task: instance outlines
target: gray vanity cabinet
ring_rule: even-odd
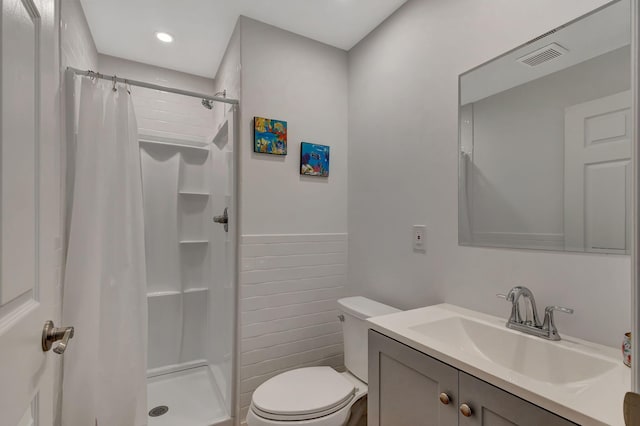
[[[368,426],[505,426],[509,425],[526,426],[567,426],[575,424],[567,420],[420,352],[370,329],[369,332],[369,359]]]
[[[368,426],[440,426],[457,425],[458,412],[455,397],[458,387],[458,370],[374,331],[369,330],[369,363]],[[447,405],[440,401],[440,394],[448,395],[451,400]]]

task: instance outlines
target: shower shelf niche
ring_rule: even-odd
[[[184,293],[187,294],[193,293],[208,292],[209,290],[208,288],[202,287],[199,287],[195,288],[189,288],[184,290]]]
[[[211,195],[207,192],[203,192],[187,191],[179,191],[179,193],[181,196],[188,197],[208,197]]]
[[[179,193],[178,204],[178,228],[180,244],[204,244],[208,239],[210,225],[209,221],[211,216],[210,207],[209,194],[202,192],[188,192],[184,191]]]
[[[147,293],[147,297],[150,298],[160,297],[169,296],[176,296],[181,294],[181,292],[179,291],[157,291],[155,292],[151,292]]]
[[[198,194],[209,194],[209,190],[210,181],[209,170],[207,166],[210,162],[209,153],[210,153],[208,146],[207,148],[199,148],[196,150],[187,150],[181,151],[181,159],[180,164],[178,192],[182,195],[181,199],[188,200],[189,198],[200,197]]]
[[[152,145],[174,150],[179,150],[192,151],[193,153],[208,154],[209,152],[209,148],[204,146],[189,145],[189,144],[166,140],[139,139],[139,143],[142,145]]]

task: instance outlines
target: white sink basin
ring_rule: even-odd
[[[536,380],[557,384],[575,384],[591,379],[615,368],[615,362],[561,346],[553,342],[511,331],[504,327],[500,328],[481,322],[461,317],[453,317],[447,319],[419,324],[409,328],[461,351],[477,354],[489,361]]]
[[[624,395],[631,387],[630,369],[624,366],[619,348],[611,348],[562,334],[562,323],[558,324],[563,340],[554,342],[506,328],[506,316],[501,318],[446,304],[441,304],[368,319],[370,328],[443,362],[581,425],[624,425],[622,406]]]

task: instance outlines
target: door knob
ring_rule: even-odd
[[[62,354],[65,352],[68,342],[74,335],[74,327],[64,327],[56,328],[53,322],[49,320],[45,322],[43,329],[41,344],[44,352],[49,351],[53,346],[53,351],[57,354]],[[57,342],[59,342],[54,348],[53,345]]]
[[[448,405],[449,404],[451,400],[447,393],[444,393],[444,392],[440,394],[439,397],[440,402],[444,404],[444,405]]]
[[[228,232],[228,208],[225,208],[223,214],[218,216],[214,216],[213,220],[215,223],[224,224],[225,233],[226,232]]]

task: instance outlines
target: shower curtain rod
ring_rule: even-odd
[[[174,88],[154,84],[135,80],[127,79],[115,76],[103,74],[89,70],[82,70],[71,67],[67,67],[67,70],[73,72],[74,74],[118,82],[140,87],[183,95],[211,101],[226,103],[227,104],[238,105],[239,101],[235,99],[225,98]]]

